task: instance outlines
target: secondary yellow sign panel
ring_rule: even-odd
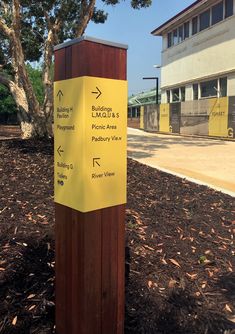
[[[55,150],[55,202],[62,204],[82,212],[88,212],[98,209],[126,203],[126,163],[127,97],[127,81],[90,77],[80,77],[72,79],[55,82],[54,87],[54,103],[55,107],[54,118]]]
[[[160,115],[159,128],[160,132],[170,132],[170,105],[168,104],[160,104]]]
[[[140,109],[140,129],[144,129],[144,106],[141,106]]]
[[[229,132],[228,129],[228,97],[224,97],[217,99],[218,98],[210,99],[209,102],[209,108],[210,112],[209,117],[209,136],[217,136],[228,137]]]

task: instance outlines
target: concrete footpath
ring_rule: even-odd
[[[140,162],[158,169],[187,179],[193,182],[205,185],[228,194],[235,197],[235,141],[229,141],[201,138],[188,137],[160,134],[148,133],[136,129],[128,128],[128,157],[132,158]]]

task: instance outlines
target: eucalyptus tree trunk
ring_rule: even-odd
[[[21,28],[22,10],[20,0],[12,0],[12,4],[2,1],[0,5],[4,7],[5,12],[10,14],[12,18],[9,26],[7,21],[0,17],[0,30],[9,41],[10,45],[10,53],[12,69],[14,74],[10,77],[3,73],[0,67],[0,84],[4,85],[8,88],[14,99],[18,108],[18,117],[20,124],[23,138],[30,138],[35,137],[48,138],[53,136],[53,80],[52,76],[53,56],[53,51],[54,45],[58,43],[58,36],[62,28],[65,19],[63,15],[57,17],[53,24],[46,12],[44,12],[44,16],[47,26],[47,35],[44,42],[43,64],[43,85],[45,94],[43,104],[40,106],[28,74],[26,66],[24,53],[21,41]],[[81,0],[81,20],[77,23],[76,37],[80,37],[84,32],[94,12],[95,0]],[[67,5],[63,1],[59,12],[63,14],[63,6]]]
[[[18,109],[18,118],[22,132],[22,136],[23,138],[27,138],[31,137],[32,131],[32,126],[29,117],[28,108],[28,104],[24,89],[23,88],[18,86],[15,82],[6,77],[7,76],[0,75],[0,84],[1,84],[8,88],[9,91],[14,99]]]
[[[0,83],[4,84],[8,88],[16,102],[18,109],[18,116],[20,123],[23,138],[30,138],[36,136],[42,137],[43,136],[47,136],[47,129],[43,118],[44,114],[41,109],[38,101],[34,92],[33,87],[28,75],[26,67],[25,59],[20,37],[21,6],[20,5],[19,0],[14,0],[12,7],[12,23],[9,27],[4,20],[0,19],[0,29],[9,40],[10,44],[11,62],[14,75],[13,78],[8,78],[0,73]]]

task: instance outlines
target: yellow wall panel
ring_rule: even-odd
[[[170,105],[168,104],[161,104],[160,107],[160,113],[159,130],[161,132],[170,132]]]
[[[209,102],[209,136],[216,136],[227,137],[228,135],[228,100],[227,96],[222,98],[218,98],[210,99]]]
[[[140,129],[144,129],[144,106],[141,106],[140,109]]]

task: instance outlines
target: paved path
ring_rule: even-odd
[[[229,194],[235,197],[235,141],[228,141],[178,136],[147,133],[137,129],[128,128],[128,156],[140,162],[159,169],[188,179],[194,182],[207,185],[211,187]]]

